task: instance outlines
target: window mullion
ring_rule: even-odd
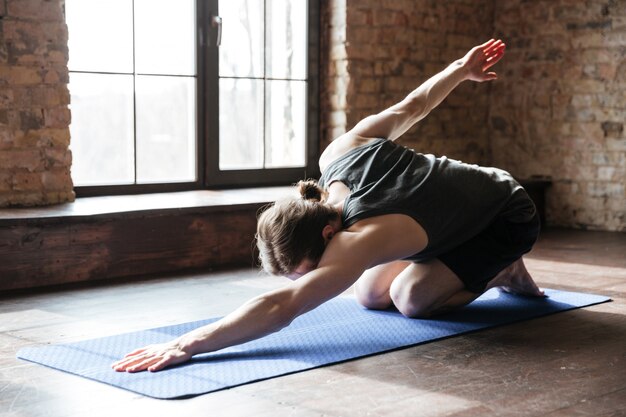
[[[263,87],[262,91],[263,95],[263,138],[262,167],[266,169],[267,149],[267,107],[268,103],[267,90],[267,82],[268,84],[267,75],[267,32],[268,28],[267,21],[267,0],[264,0],[263,5],[263,23],[264,27],[263,34]]]
[[[133,150],[134,172],[134,184],[138,184],[137,153],[137,109],[136,86],[136,53],[135,10],[135,0],[132,0],[132,67],[133,71],[132,75],[133,95]]]
[[[237,6],[240,2],[222,0],[219,4],[224,30],[221,51],[212,46],[205,48],[215,54],[215,59],[206,58],[207,95],[205,99],[207,124],[206,129],[207,163],[205,174],[207,186],[235,186],[276,185],[292,183],[306,176],[316,158],[309,153],[318,154],[317,129],[311,126],[311,111],[317,111],[317,82],[311,86],[309,64],[317,65],[317,57],[304,53],[306,61],[302,64],[303,46],[308,50],[309,41],[316,47],[318,40],[310,39],[309,24],[316,27],[313,36],[318,37],[319,1],[293,2],[294,9],[287,17],[295,19],[293,29],[285,25],[280,7],[268,0]],[[290,44],[284,36],[294,36],[293,72],[286,74],[282,65],[288,65],[283,45]],[[284,125],[279,121],[285,118],[296,128],[297,143],[288,141],[294,134],[291,130],[283,132]],[[247,58],[237,55],[248,50],[253,51],[249,63],[253,69],[259,62],[262,71],[253,70],[249,75]],[[218,0],[205,0],[208,8],[217,16]],[[293,113],[281,111],[288,102],[289,95],[293,101]],[[250,48],[246,36],[252,36],[257,49]],[[250,30],[234,31],[242,24]],[[240,13],[249,9],[248,20]],[[312,19],[301,17],[313,11]],[[255,102],[257,107],[256,114],[251,113]],[[256,142],[243,140],[256,136]],[[241,87],[232,85],[241,79]],[[257,96],[247,96],[248,89]],[[209,27],[210,34],[215,35],[214,29]],[[211,19],[208,12],[204,18]],[[303,160],[300,151],[305,153]]]

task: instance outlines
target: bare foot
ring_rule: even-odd
[[[502,271],[488,283],[487,289],[497,287],[501,290],[508,293],[530,296],[541,297],[545,297],[545,293],[538,287],[528,272],[523,262],[522,257]]]

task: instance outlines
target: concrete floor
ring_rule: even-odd
[[[602,294],[614,298],[611,302],[388,353],[238,387],[185,400],[157,400],[15,359],[15,353],[23,346],[68,342],[223,315],[254,295],[282,284],[282,278],[268,277],[250,269],[155,279],[146,281],[40,292],[36,294],[15,294],[0,298],[0,416],[180,416],[468,416],[626,416],[626,233],[612,233],[547,230],[527,260],[528,269],[540,285],[545,287]]]

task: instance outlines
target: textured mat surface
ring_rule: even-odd
[[[279,332],[258,340],[213,353],[195,356],[190,363],[155,373],[144,372],[133,374],[115,372],[110,368],[111,363],[130,351],[147,344],[164,342],[200,326],[216,320],[212,319],[66,344],[24,348],[17,353],[19,358],[152,397],[167,399],[189,397],[239,385],[378,353],[535,317],[609,301],[606,296],[551,290],[546,290],[549,298],[542,299],[514,296],[491,290],[462,310],[429,320],[408,319],[393,311],[367,311],[350,298],[337,298],[298,318],[288,327]]]

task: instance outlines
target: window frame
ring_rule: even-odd
[[[77,186],[73,189],[78,197],[158,193],[210,189],[289,185],[303,179],[320,176],[318,161],[320,152],[319,127],[319,74],[320,0],[308,0],[307,23],[307,45],[306,112],[305,167],[300,167],[227,170],[219,170],[219,47],[215,46],[216,29],[211,27],[210,16],[219,16],[218,0],[196,0],[196,169],[196,181],[185,182],[111,185],[85,186]]]

